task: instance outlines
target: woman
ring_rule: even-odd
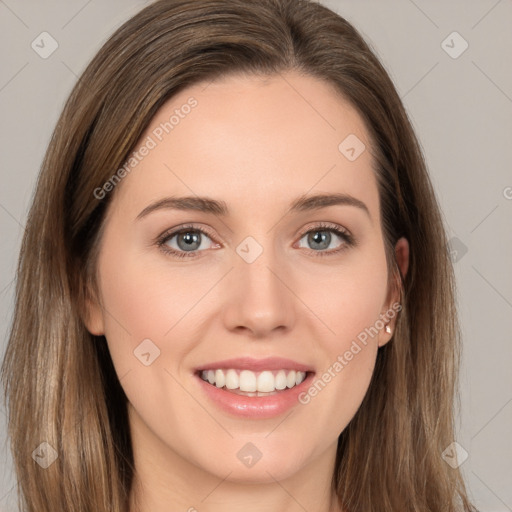
[[[160,0],[144,9],[116,31],[91,62],[74,89],[59,120],[43,164],[21,249],[14,320],[3,368],[12,448],[24,511],[146,511],[193,510],[438,511],[473,510],[456,464],[447,464],[444,452],[454,442],[453,409],[459,352],[453,276],[440,212],[414,132],[390,78],[357,31],[341,17],[313,1],[269,0],[253,3],[236,0]]]

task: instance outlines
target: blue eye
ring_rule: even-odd
[[[169,255],[181,258],[186,257],[197,257],[197,253],[209,248],[206,240],[212,240],[213,237],[203,229],[190,225],[181,227],[179,230],[164,233],[156,243],[162,251]],[[329,256],[337,254],[355,245],[355,241],[351,234],[342,228],[328,224],[321,224],[307,231],[301,235],[300,241],[307,236],[307,242],[310,246],[309,251],[319,256]],[[329,247],[333,239],[332,234],[342,240],[338,247],[332,250],[326,251],[325,249]],[[221,245],[213,241],[213,247],[217,248]],[[173,239],[176,239],[174,247],[169,244]]]
[[[319,256],[325,256],[337,254],[351,246],[355,245],[353,238],[348,232],[342,229],[328,225],[324,224],[317,226],[313,229],[308,230],[301,238],[302,239],[307,236],[307,242]],[[327,249],[333,240],[332,233],[342,240],[342,242],[336,249],[329,251],[325,251],[322,249]]]
[[[178,257],[195,257],[195,252],[201,249],[203,250],[207,248],[203,246],[204,237],[210,238],[204,230],[191,226],[185,226],[179,230],[165,235],[158,243],[162,250],[165,252]],[[176,237],[177,248],[173,248],[168,245],[168,242],[175,238]]]

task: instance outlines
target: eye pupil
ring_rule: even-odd
[[[309,234],[308,238],[308,242],[312,242],[314,244],[319,244],[322,246],[320,247],[316,247],[322,249],[328,248],[330,243],[331,237],[331,233],[327,231],[316,231]],[[316,235],[320,234],[320,236]]]
[[[191,232],[187,231],[187,232],[182,233],[177,237],[178,245],[182,250],[196,250],[200,245],[200,234],[196,232]],[[182,241],[186,242],[184,246],[180,243]],[[197,244],[197,247],[192,245]]]

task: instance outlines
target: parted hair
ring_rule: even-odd
[[[20,509],[27,512],[127,512],[135,472],[125,397],[103,337],[90,334],[84,324],[86,300],[97,292],[95,270],[106,209],[116,192],[99,199],[93,194],[123,165],[159,108],[174,95],[192,84],[233,74],[270,77],[292,69],[328,82],[358,111],[370,135],[373,169],[377,181],[389,279],[400,283],[402,308],[391,341],[378,350],[375,369],[366,395],[355,416],[339,436],[332,488],[346,512],[438,512],[473,511],[460,471],[447,465],[441,454],[455,439],[461,342],[455,302],[455,282],[442,215],[417,138],[392,81],[370,45],[346,19],[319,3],[303,0],[157,0],[143,9],[114,32],[87,66],[66,101],[41,166],[24,233],[18,262],[13,320],[2,368],[11,448],[17,480]],[[410,260],[406,276],[400,275],[393,246],[401,235],[409,240]],[[44,441],[56,451],[57,459],[45,470],[30,455]]]

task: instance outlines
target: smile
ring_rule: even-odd
[[[306,372],[293,370],[266,370],[259,372],[254,372],[250,370],[232,369],[211,369],[201,371],[201,378],[218,388],[222,388],[228,391],[247,396],[267,396],[283,390],[295,387],[304,381],[306,377]]]
[[[313,367],[288,359],[276,357],[264,358],[266,359],[240,358],[214,362],[195,369],[194,374],[200,388],[200,393],[205,395],[215,408],[232,416],[259,419],[271,418],[280,415],[301,404],[298,399],[299,394],[310,386],[315,374]]]

